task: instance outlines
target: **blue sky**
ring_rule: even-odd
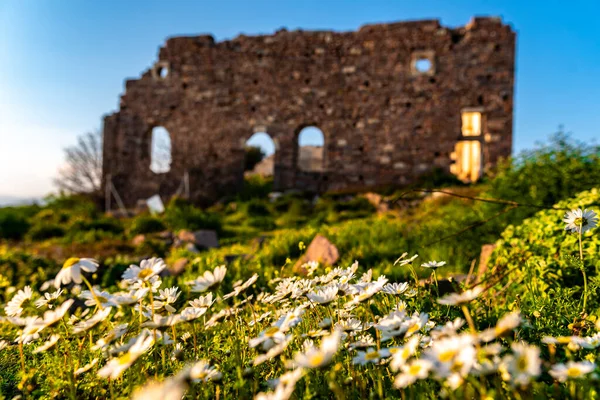
[[[102,114],[116,110],[125,78],[137,76],[155,62],[158,49],[168,36],[211,33],[220,41],[240,34],[272,33],[281,27],[311,29],[354,30],[364,24],[411,19],[439,18],[444,25],[457,26],[466,24],[472,15],[499,15],[517,31],[517,64],[515,110],[515,150],[531,147],[537,141],[543,140],[562,123],[576,138],[589,141],[597,135],[600,118],[598,95],[600,91],[600,32],[597,21],[600,10],[600,2],[594,0],[573,2],[555,1],[432,1],[324,0],[220,1],[54,0],[0,0],[0,196],[41,196],[53,190],[51,180],[62,160],[62,149],[74,142],[78,134],[100,128]]]

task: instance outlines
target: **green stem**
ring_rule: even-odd
[[[90,291],[94,299],[97,304],[98,308],[102,311],[103,307],[100,301],[96,295],[89,281],[83,275],[83,274],[81,276],[83,281],[86,285]]]
[[[585,270],[584,260],[583,256],[582,235],[582,231],[583,221],[580,225],[579,233],[578,237],[579,245],[579,249],[581,265],[581,270],[583,275],[584,283],[583,307],[583,312],[584,314],[586,310],[587,298],[587,291],[588,293],[587,284],[587,276]]]
[[[21,339],[19,342],[19,349],[21,365],[22,373],[24,377],[25,375],[25,361],[23,349],[23,342]]]
[[[463,304],[461,307],[466,319],[469,326],[473,334],[473,335],[477,335],[477,330],[476,328],[473,320],[467,306]]]

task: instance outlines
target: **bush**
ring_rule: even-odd
[[[597,185],[600,174],[600,146],[583,143],[572,140],[568,134],[560,131],[551,137],[548,144],[539,145],[536,149],[523,152],[514,159],[500,164],[490,184],[489,196],[496,198],[506,199],[526,204],[551,206],[561,200],[569,198],[578,193],[592,188]],[[535,213],[538,209],[530,207],[521,207],[512,213],[511,223],[516,223]]]
[[[190,230],[194,230],[205,229],[214,230],[220,233],[222,226],[220,216],[214,213],[206,212],[189,204],[187,201],[179,199],[174,199],[167,206],[164,216],[166,223],[171,230],[179,230],[183,229]]]
[[[99,231],[116,234],[122,233],[124,230],[122,224],[117,219],[109,218],[101,218],[96,220],[77,220],[70,225],[69,230],[70,233],[85,232],[94,230],[95,231]]]
[[[33,241],[45,240],[47,239],[64,236],[65,230],[61,226],[57,224],[50,223],[48,224],[39,224],[35,225],[29,230],[28,235],[29,239]]]
[[[267,216],[272,215],[266,203],[266,202],[256,199],[249,201],[246,205],[246,213],[251,217],[263,216]]]
[[[241,191],[236,196],[238,200],[243,201],[247,201],[253,199],[263,199],[267,197],[269,193],[273,192],[273,177],[265,177],[258,175],[252,175],[252,176],[245,178],[243,187]]]
[[[159,232],[164,231],[166,228],[165,224],[159,219],[155,217],[151,216],[139,216],[133,220],[130,230],[131,234],[145,234]]]
[[[14,208],[4,208],[0,210],[0,239],[7,239],[18,240],[22,239],[29,229],[30,225],[25,216]]]

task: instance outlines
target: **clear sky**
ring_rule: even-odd
[[[600,15],[600,1],[536,1],[386,0],[316,0],[162,1],[138,0],[0,0],[0,196],[41,196],[53,190],[51,180],[62,160],[62,149],[73,143],[78,134],[100,128],[102,115],[117,109],[125,78],[137,77],[155,61],[158,49],[168,36],[211,33],[220,41],[240,34],[270,34],[282,27],[310,29],[354,30],[364,24],[412,19],[439,18],[445,26],[465,25],[472,15],[499,15],[517,31],[517,64],[515,110],[515,150],[532,147],[535,141],[543,140],[561,124],[577,138],[588,141],[597,136],[600,123],[600,34],[597,21]]]

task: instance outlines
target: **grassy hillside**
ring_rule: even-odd
[[[438,398],[597,398],[599,394],[596,361],[600,324],[598,227],[580,235],[565,232],[564,212],[578,207],[600,211],[598,147],[573,143],[559,136],[549,145],[519,157],[477,186],[445,185],[444,194],[411,189],[381,193],[393,206],[387,211],[378,210],[362,195],[328,195],[315,199],[291,193],[270,201],[268,181],[252,181],[237,198],[226,199],[209,209],[200,209],[178,199],[169,204],[164,214],[116,218],[102,214],[92,203],[77,197],[56,197],[43,206],[0,208],[0,303],[0,393],[6,397],[113,398],[197,398]],[[339,248],[340,259],[336,266],[307,265],[310,275],[297,275],[292,268],[316,233],[324,235]],[[484,277],[455,287],[460,294],[441,294],[437,281],[445,276],[467,272],[479,256],[482,244],[498,242]],[[218,232],[222,246],[207,251],[170,242],[182,230],[212,229]],[[184,257],[189,262],[181,276],[163,274]],[[435,272],[420,265],[434,260],[447,262]],[[414,281],[420,278],[432,278],[427,285]],[[270,390],[268,381],[282,377]],[[145,385],[148,392],[133,394]],[[96,257],[98,265],[84,258]]]

